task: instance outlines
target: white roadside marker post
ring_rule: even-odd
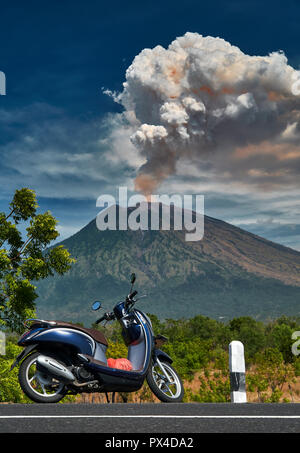
[[[243,403],[247,402],[246,388],[245,375],[245,367],[244,348],[243,344],[239,341],[232,341],[229,346],[229,361],[230,375],[231,397],[231,403]]]
[[[0,355],[5,355],[6,353],[6,338],[5,333],[0,330]]]

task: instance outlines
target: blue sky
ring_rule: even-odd
[[[189,32],[195,32],[205,36],[221,37],[250,55],[266,55],[274,51],[283,50],[291,66],[300,68],[300,3],[296,1],[216,1],[189,1],[114,2],[88,1],[23,2],[3,3],[1,7],[0,32],[0,70],[6,74],[6,96],[0,96],[0,210],[6,210],[8,202],[16,188],[28,186],[36,190],[41,210],[50,209],[59,220],[61,236],[66,237],[81,228],[97,214],[96,197],[103,193],[114,193],[116,187],[127,183],[135,177],[137,167],[130,164],[130,158],[121,161],[113,154],[116,148],[111,148],[111,140],[120,147],[126,138],[117,135],[115,115],[122,113],[122,107],[103,93],[103,89],[121,91],[127,69],[136,55],[144,49],[159,45],[166,47],[177,37]],[[300,249],[300,209],[297,188],[289,193],[269,195],[267,199],[243,191],[225,192],[214,190],[213,183],[205,193],[205,209],[207,214],[230,222],[282,244]],[[179,187],[184,178],[181,174],[179,180],[174,176],[169,180]]]

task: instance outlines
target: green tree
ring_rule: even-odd
[[[282,353],[284,361],[290,363],[294,361],[295,357],[292,353],[292,346],[293,342],[292,337],[293,330],[290,326],[286,324],[281,323],[275,325],[272,330],[269,341],[270,341],[270,346],[278,349]]]
[[[283,356],[281,352],[276,348],[266,348],[265,350],[256,354],[255,359],[255,363],[256,365],[254,374],[248,376],[247,381],[248,391],[257,391],[259,397],[262,402],[279,402],[283,392],[283,385],[286,384],[290,387],[291,384],[295,382],[295,371],[292,365],[284,363]],[[268,389],[272,392],[269,396]]]
[[[292,354],[292,345],[295,340],[292,339],[293,332],[300,330],[300,321],[298,317],[293,317],[281,316],[280,318],[271,321],[267,324],[266,328],[266,332],[267,346],[277,348],[282,354],[285,362],[289,363],[293,363],[297,357]]]
[[[38,206],[35,192],[27,188],[17,189],[10,205],[10,211],[6,214],[0,211],[0,325],[18,332],[22,330],[22,324],[26,318],[34,316],[36,293],[36,288],[32,282],[51,276],[55,273],[62,274],[69,270],[74,260],[63,246],[48,248],[49,244],[59,236],[57,229],[57,221],[49,211],[37,215]],[[27,222],[26,236],[24,239],[17,226],[22,222]]]
[[[246,316],[232,319],[229,324],[229,328],[231,332],[231,341],[236,340],[241,341],[244,345],[246,362],[250,363],[253,359],[256,353],[264,348],[266,340],[265,335],[265,327],[263,323],[257,321],[250,317]]]

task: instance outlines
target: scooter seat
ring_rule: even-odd
[[[89,335],[96,341],[108,347],[108,343],[103,333],[95,329],[87,328],[74,324],[60,321],[50,321],[56,324],[51,327],[63,327],[70,328],[81,331]]]
[[[114,358],[111,358],[107,359],[107,365],[112,368],[123,369],[121,370],[132,371],[133,369],[133,367],[131,363],[128,359],[124,358],[112,359]]]

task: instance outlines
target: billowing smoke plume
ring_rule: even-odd
[[[289,65],[283,52],[275,52],[263,57],[246,55],[238,48],[220,38],[204,37],[196,33],[188,33],[172,42],[167,49],[158,46],[153,49],[144,49],[127,69],[123,92],[114,98],[124,106],[131,123],[136,129],[130,139],[147,162],[140,167],[136,180],[136,189],[149,194],[168,176],[175,173],[178,162],[183,159],[194,161],[200,168],[202,162],[211,162],[224,172],[233,170],[245,177],[265,178],[269,170],[267,160],[271,162],[270,182],[287,173],[283,163],[294,157],[300,161],[300,116],[299,73]]]

